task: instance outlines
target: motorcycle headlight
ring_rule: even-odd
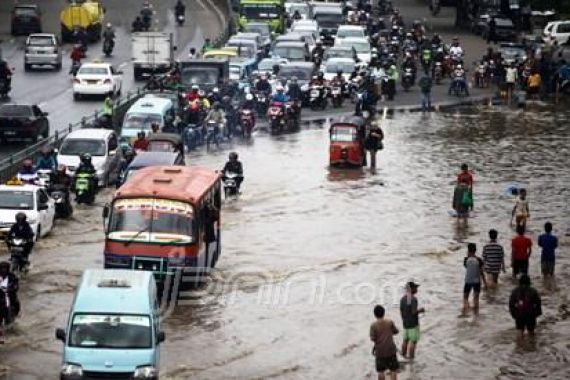
[[[67,363],[62,366],[61,371],[61,376],[78,377],[82,377],[83,375],[82,367],[79,365],[68,363]]]
[[[158,370],[153,366],[143,366],[136,368],[136,369],[134,373],[134,379],[150,379],[157,378],[158,376]]]

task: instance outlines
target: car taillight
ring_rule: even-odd
[[[80,79],[75,78],[73,82],[76,84],[80,84],[81,83]]]
[[[111,84],[111,80],[110,79],[106,79],[104,82],[104,84]]]

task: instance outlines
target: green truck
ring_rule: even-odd
[[[285,26],[286,16],[284,4],[286,0],[240,0],[239,7],[239,16],[238,24],[241,30],[244,30],[248,23],[249,22],[266,22],[270,25],[272,32],[279,34],[285,32]]]

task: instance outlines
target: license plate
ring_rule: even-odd
[[[333,89],[332,93],[335,95],[336,95],[340,94],[340,90],[338,89]]]
[[[5,131],[4,134],[7,135],[12,136],[16,135],[16,132],[14,131]]]
[[[317,97],[319,96],[319,92],[318,90],[314,90],[312,91],[311,92],[311,97]]]
[[[87,82],[86,80],[87,84],[96,84],[99,82],[96,80],[87,80]]]

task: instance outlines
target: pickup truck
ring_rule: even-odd
[[[4,104],[0,106],[0,144],[9,139],[31,139],[36,142],[41,138],[47,138],[49,135],[49,122],[47,118],[47,113],[42,111],[37,105]]]

